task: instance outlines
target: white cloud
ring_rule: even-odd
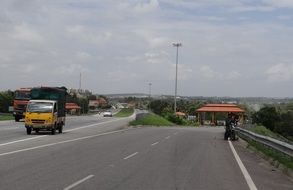
[[[292,64],[288,64],[281,63],[274,65],[269,68],[265,71],[265,75],[266,74],[269,81],[278,82],[282,82],[291,80],[293,77],[293,66]]]
[[[271,6],[254,6],[242,5],[240,6],[236,6],[231,9],[232,11],[237,12],[248,12],[252,11],[263,12],[267,12],[275,10],[275,7]]]
[[[12,34],[12,38],[18,40],[34,43],[38,43],[43,41],[43,37],[37,32],[32,29],[27,25],[23,23],[24,24],[14,26],[14,30]]]
[[[221,72],[213,70],[210,66],[205,65],[200,67],[200,71],[199,73],[200,77],[204,80],[217,80],[218,82],[221,81],[231,81],[241,79],[239,78],[243,75],[236,71],[234,71],[226,70],[225,72]]]
[[[293,5],[293,1],[291,0],[262,0],[263,2],[263,3],[276,7],[288,8],[291,7],[292,9]]]
[[[212,79],[217,78],[219,74],[213,70],[208,66],[204,65],[206,66],[202,66],[200,69],[200,72],[201,76],[208,79]]]
[[[137,80],[139,77],[139,75],[135,73],[130,73],[126,71],[118,70],[116,71],[112,71],[107,73],[107,80],[116,82],[120,82],[124,83],[129,82],[133,80]]]
[[[83,72],[85,83],[89,89],[97,93],[123,91],[135,92],[142,88],[140,84],[155,81],[152,83],[165,88],[158,88],[156,93],[167,93],[173,91],[175,75],[175,64],[176,49],[172,46],[172,42],[182,42],[183,46],[179,49],[179,65],[178,76],[183,85],[180,88],[180,94],[197,95],[197,91],[192,89],[196,80],[196,85],[208,85],[212,89],[216,89],[218,82],[229,85],[234,82],[242,82],[243,88],[252,88],[246,91],[254,95],[262,95],[264,90],[258,87],[266,88],[268,81],[262,78],[264,73],[270,81],[275,80],[289,80],[293,78],[289,71],[291,66],[293,43],[293,25],[285,20],[291,17],[289,1],[268,1],[202,0],[126,0],[118,2],[114,0],[66,0],[62,1],[56,0],[44,1],[34,0],[24,3],[20,0],[0,0],[0,76],[2,80],[13,76],[13,79],[0,86],[0,90],[43,83],[55,84],[55,82],[76,86],[79,72]],[[218,92],[224,94],[227,90],[224,86],[216,92],[209,92],[211,96]],[[267,67],[288,59],[287,64]],[[285,88],[280,85],[279,92],[287,92]],[[259,78],[259,86],[254,82]],[[37,77],[38,81],[33,79]]]
[[[157,0],[149,0],[149,2],[139,2],[134,8],[135,11],[139,13],[148,13],[153,11],[159,8],[159,1]]]

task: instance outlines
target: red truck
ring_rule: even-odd
[[[13,115],[14,117],[16,122],[20,121],[19,120],[24,118],[24,113],[29,100],[30,100],[31,94],[31,88],[20,88],[16,90],[15,93],[13,104],[14,112],[13,110]]]

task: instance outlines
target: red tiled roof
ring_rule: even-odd
[[[66,109],[80,109],[82,108],[75,103],[66,103]]]
[[[176,112],[176,115],[181,116],[185,116],[186,114],[182,112]]]
[[[245,112],[245,111],[237,106],[238,105],[232,104],[207,104],[202,107],[196,110],[198,112],[236,112],[241,113]]]

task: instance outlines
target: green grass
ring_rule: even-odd
[[[9,120],[14,120],[14,118],[12,114],[0,114],[0,121]]]
[[[284,155],[284,154],[277,151],[269,148],[264,145],[261,144],[257,142],[249,140],[249,142],[248,140],[249,145],[254,147],[259,151],[263,153],[267,156],[271,158],[273,158],[273,160],[277,160],[278,162],[282,164],[286,167],[292,169],[293,169],[293,158],[289,157],[291,156]]]
[[[253,132],[261,135],[266,136],[282,141],[289,142],[287,141],[289,140],[284,137],[280,135],[275,133],[263,126],[256,126],[258,125],[254,126],[248,129],[249,130]]]
[[[271,137],[273,138],[277,138],[278,136],[270,130],[266,128],[263,126],[255,126],[249,129],[249,130],[258,134]]]
[[[164,118],[154,114],[150,114],[145,117],[141,119],[130,122],[130,125],[134,125],[132,126],[139,125],[143,125],[160,126],[171,126],[175,125]]]
[[[125,108],[121,109],[116,115],[115,113],[115,117],[127,117],[131,116],[134,112],[134,109],[132,108]]]

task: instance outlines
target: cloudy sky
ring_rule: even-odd
[[[180,42],[184,45],[179,48],[178,83],[178,94],[194,96],[242,96],[292,97],[293,93],[293,0],[0,0],[0,91],[22,87],[38,86],[42,85],[51,86],[65,86],[69,88],[79,88],[79,76],[82,72],[82,88],[101,94],[108,93],[148,93],[148,83],[152,82],[152,94],[174,94],[176,53],[176,48],[172,47],[172,42]]]

